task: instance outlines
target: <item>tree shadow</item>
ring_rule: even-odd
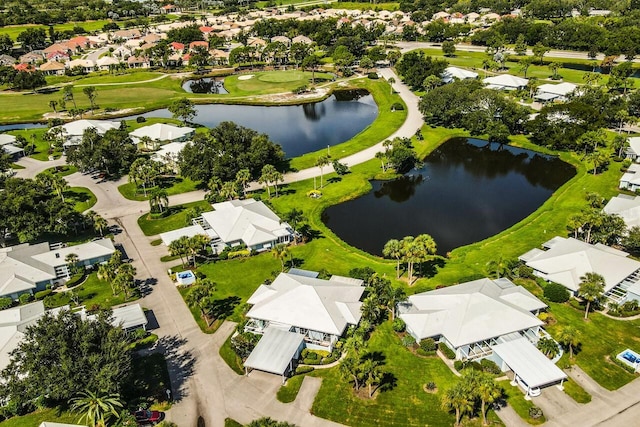
[[[285,267],[292,268],[298,268],[304,265],[304,259],[295,257],[285,262]]]
[[[342,177],[338,177],[340,176],[336,177],[332,177],[326,180],[328,184],[329,183],[337,183],[342,181]]]
[[[183,349],[188,340],[184,338],[176,336],[166,336],[159,339],[155,347],[156,351],[161,353],[165,356],[171,384],[172,397],[174,401],[179,401],[184,397],[188,395],[186,391],[186,382],[194,374],[194,366],[197,359],[190,351]]]
[[[279,196],[288,195],[292,195],[297,193],[297,190],[294,189],[289,187],[282,187],[284,188],[279,188],[278,192]]]
[[[398,379],[394,374],[386,371],[383,375],[377,390],[381,392],[391,391],[397,387]]]
[[[421,277],[426,278],[430,278],[435,276],[440,268],[443,268],[445,265],[445,258],[435,258],[433,259],[422,263],[418,270],[419,270]]]
[[[230,296],[223,299],[212,300],[209,312],[210,317],[217,319],[225,319],[233,314],[235,307],[239,305],[241,301],[241,298],[237,296]]]
[[[67,198],[72,198],[76,203],[85,202],[86,202],[91,198],[89,194],[82,192],[76,192],[71,190],[63,191],[63,195]]]

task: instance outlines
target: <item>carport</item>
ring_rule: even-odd
[[[299,356],[303,346],[304,335],[274,328],[269,326],[265,331],[263,336],[258,343],[245,362],[245,373],[248,375],[250,369],[255,369],[279,375],[281,375],[284,384],[287,372],[293,368],[293,360]]]
[[[501,359],[503,366],[500,366],[504,372],[507,367],[513,371],[516,379],[520,378],[528,385],[527,396],[531,388],[542,387],[560,382],[560,387],[568,376],[544,355],[530,342],[526,338],[522,337],[514,340],[491,346],[495,354]]]

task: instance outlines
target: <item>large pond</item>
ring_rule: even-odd
[[[558,159],[531,151],[469,138],[454,138],[443,144],[425,159],[423,167],[392,181],[372,181],[373,190],[364,196],[327,208],[323,214],[323,221],[342,239],[351,245],[380,256],[384,245],[390,239],[401,239],[405,236],[427,233],[433,237],[438,247],[438,253],[443,255],[457,247],[479,241],[503,231],[531,214],[549,198],[551,194],[575,174],[575,168]]]
[[[286,156],[290,158],[331,146],[347,141],[369,126],[377,117],[378,109],[373,97],[366,91],[351,90],[336,92],[324,101],[300,105],[282,106],[257,106],[212,104],[195,106],[197,114],[193,122],[212,128],[224,121],[232,121],[240,125],[268,135],[272,141],[279,143],[285,152]],[[173,117],[166,108],[141,114],[145,117]],[[138,116],[131,116],[124,119],[132,119]]]

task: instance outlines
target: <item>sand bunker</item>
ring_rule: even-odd
[[[238,80],[248,80],[253,78],[255,76],[251,74],[248,75],[243,75],[238,77]]]

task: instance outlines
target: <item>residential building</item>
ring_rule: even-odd
[[[65,63],[66,68],[70,69],[79,68],[85,73],[89,73],[95,71],[95,64],[92,60],[84,59],[75,59]]]
[[[17,59],[9,55],[3,54],[1,55],[0,56],[0,66],[13,66],[17,61]]]
[[[107,71],[111,69],[111,68],[119,65],[120,61],[117,59],[113,57],[109,56],[103,56],[96,61],[96,65],[97,69],[103,71]]]
[[[626,171],[620,179],[619,184],[619,188],[629,190],[634,192],[640,189],[640,164],[633,163],[635,164],[630,165]],[[635,159],[637,162],[637,157]]]
[[[523,378],[530,387],[539,387],[562,382],[567,377],[555,364],[540,353],[536,346],[538,339],[549,336],[542,327],[543,323],[536,315],[541,310],[545,309],[546,305],[525,289],[512,283],[507,279],[503,278],[498,280],[482,279],[417,294],[410,296],[406,302],[398,304],[398,316],[405,322],[408,333],[418,342],[429,337],[454,351],[457,360],[475,360],[488,359],[493,361],[504,371],[512,370],[517,377]]]
[[[293,269],[286,273],[280,273],[271,285],[261,285],[247,301],[252,307],[246,315],[249,321],[245,327],[245,331],[264,335],[245,363],[245,369],[257,369],[285,376],[293,367],[292,360],[297,358],[302,348],[332,351],[334,345],[344,333],[348,326],[357,326],[361,317],[361,297],[365,290],[362,280],[338,276],[332,276],[329,280],[317,279],[318,273],[304,270]]]
[[[640,300],[640,262],[630,258],[628,253],[602,244],[590,244],[574,238],[567,238],[557,236],[542,245],[543,249],[536,248],[518,257],[534,270],[534,274],[548,281],[558,283],[564,286],[576,296],[583,276],[587,273],[596,273],[604,277],[604,296],[615,303],[622,303],[631,299]]]
[[[640,226],[640,196],[631,196],[623,194],[619,194],[611,199],[604,208],[603,211],[608,214],[620,216],[624,221],[626,226],[629,228]]]
[[[39,70],[46,75],[56,75],[60,76],[65,74],[66,67],[62,63],[54,61],[50,61],[40,65]]]
[[[141,127],[129,133],[134,143],[139,143],[142,138],[147,137],[156,142],[183,142],[188,140],[195,134],[195,129],[188,127],[180,127],[169,124],[157,123],[152,125]]]
[[[522,78],[508,74],[500,74],[495,76],[494,76],[483,79],[483,83],[485,83],[488,89],[505,90],[511,91],[512,90],[520,90],[525,88],[528,83],[528,79]]]
[[[103,120],[89,120],[84,119],[71,122],[52,128],[52,129],[61,129],[64,140],[63,146],[65,150],[71,146],[79,145],[86,130],[92,128],[100,135],[104,135],[108,130],[120,128],[120,122]]]
[[[542,102],[557,101],[565,101],[569,98],[567,97],[576,91],[577,85],[570,83],[566,83],[554,84],[544,84],[539,86],[536,94],[534,98]]]
[[[27,243],[0,249],[0,297],[10,297],[15,300],[23,293],[33,293],[47,289],[47,285],[51,285],[70,278],[70,273],[66,258],[70,254],[75,254],[78,258],[77,265],[86,268],[109,260],[115,251],[113,244],[109,238],[104,238],[73,246],[62,247],[58,245],[51,245],[47,242],[32,245]]]
[[[627,149],[626,154],[626,158],[634,161],[640,163],[640,137],[632,137],[628,139],[629,146]]]
[[[18,146],[16,137],[12,135],[6,134],[0,134],[0,146],[2,150],[11,156],[15,160],[25,155],[24,149]]]
[[[441,75],[443,83],[447,84],[453,82],[454,80],[477,79],[478,77],[478,73],[456,67],[450,66],[444,69],[446,70]]]
[[[41,50],[37,50],[35,51],[29,52],[19,57],[19,63],[34,65],[40,62],[43,62],[44,58],[44,52]]]

